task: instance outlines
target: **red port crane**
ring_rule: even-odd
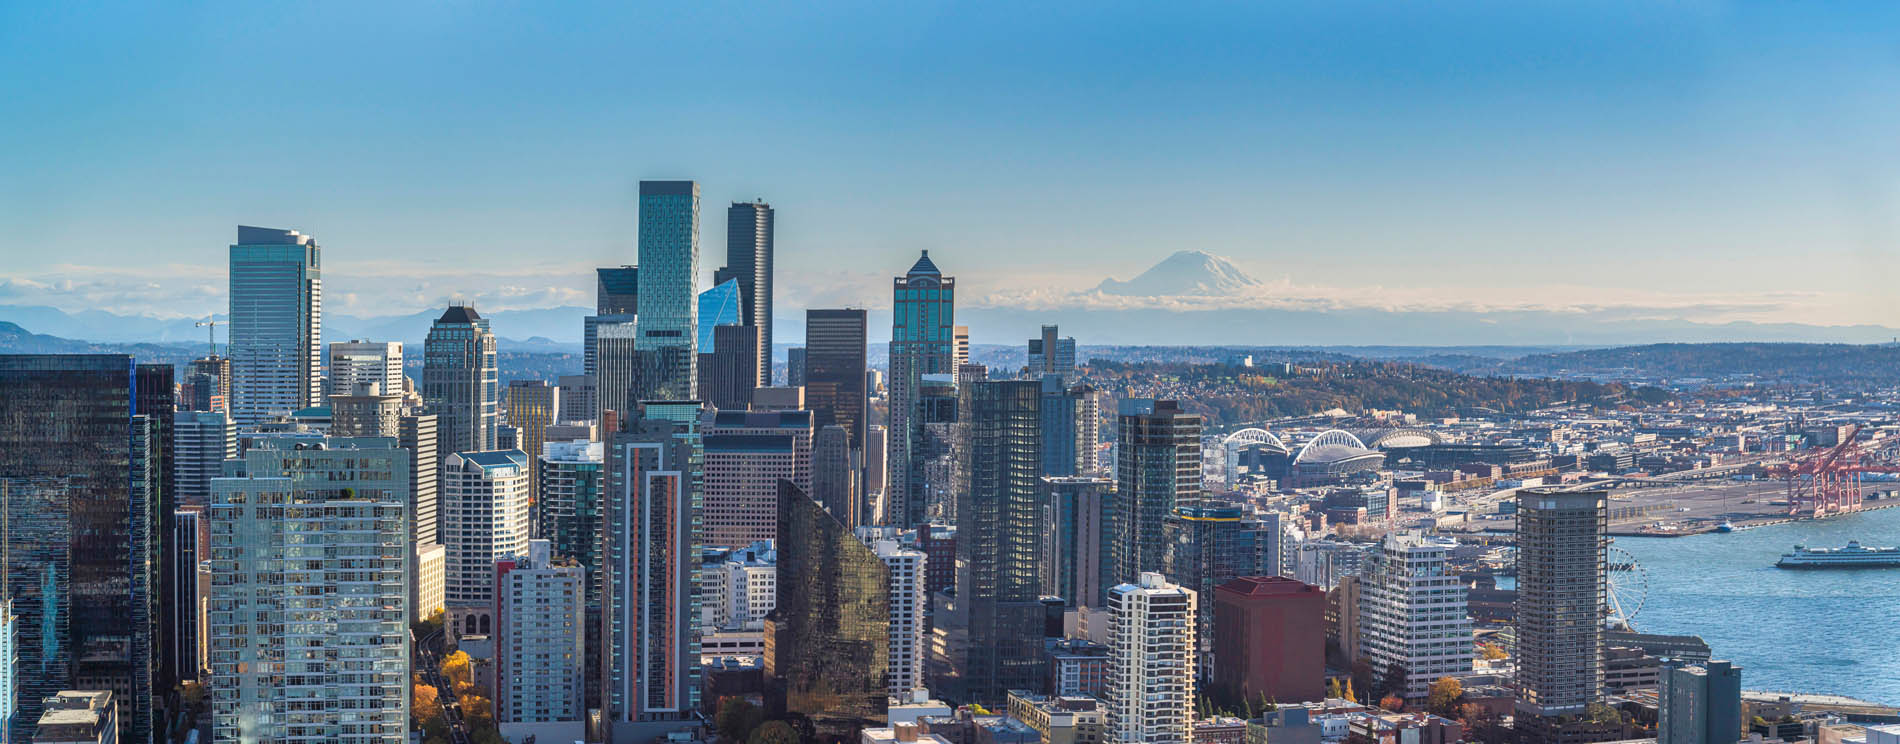
[[[1788,462],[1769,466],[1768,475],[1786,480],[1790,515],[1799,518],[1817,518],[1859,510],[1862,503],[1861,474],[1874,472],[1891,473],[1900,472],[1900,466],[1878,461],[1873,450],[1859,441],[1860,425],[1853,425],[1835,446],[1791,457]]]

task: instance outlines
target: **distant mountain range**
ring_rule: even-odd
[[[0,305],[0,319],[22,330],[63,340],[80,339],[100,343],[142,343],[195,344],[202,350],[207,340],[206,329],[195,326],[201,319],[169,319],[123,315],[97,310],[69,313],[46,306]],[[589,308],[565,307],[484,313],[500,340],[520,351],[579,351],[582,332],[582,318],[592,312]],[[433,309],[404,315],[371,317],[326,314],[323,319],[323,337],[326,342],[356,339],[421,342],[441,310]],[[216,330],[220,349],[227,339],[226,328]],[[227,319],[223,314],[214,316],[221,327]]]

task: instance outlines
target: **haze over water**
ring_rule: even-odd
[[[1775,560],[1797,544],[1832,548],[1856,539],[1869,546],[1900,545],[1900,509],[1887,509],[1827,520],[1768,526],[1731,533],[1678,538],[1620,538],[1615,541],[1648,569],[1648,600],[1633,622],[1638,630],[1651,633],[1700,635],[1710,644],[1715,658],[1732,660],[1743,667],[1743,689],[1843,694],[1889,704],[1900,704],[1900,569],[1790,571],[1773,567]]]

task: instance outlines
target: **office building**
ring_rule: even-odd
[[[779,485],[778,570],[779,595],[776,607],[768,616],[765,671],[768,681],[767,709],[772,714],[798,713],[811,721],[823,738],[885,723],[888,708],[890,657],[890,577],[885,561],[831,513],[788,482]]]
[[[422,395],[429,412],[437,415],[442,453],[489,451],[497,449],[498,403],[499,396],[495,341],[488,322],[469,306],[452,304],[433,324],[425,341]]]
[[[169,654],[176,664],[176,680],[201,682],[201,672],[208,667],[205,614],[207,610],[210,587],[209,563],[210,555],[210,526],[206,514],[208,497],[206,503],[178,506],[175,512],[168,547],[177,554],[168,569],[172,572],[169,584],[177,588],[177,601],[161,610],[171,616],[172,634],[163,640],[170,645]]]
[[[1518,492],[1517,502],[1517,588],[1516,613],[1519,715],[1549,718],[1582,713],[1587,705],[1601,701],[1603,680],[1602,622],[1607,590],[1607,493],[1600,490],[1568,491],[1539,487]]]
[[[954,375],[957,367],[954,315],[955,279],[943,275],[925,251],[904,276],[893,279],[893,329],[889,348],[888,417],[889,432],[886,501],[888,523],[908,527],[926,522],[927,509],[922,455],[923,422],[918,411],[925,375]]]
[[[1114,572],[1111,558],[1116,532],[1114,521],[1116,515],[1114,481],[1104,478],[1072,477],[1044,477],[1041,482],[1047,494],[1046,507],[1049,511],[1042,561],[1049,569],[1043,593],[1063,598],[1067,606],[1103,607]]]
[[[607,658],[603,666],[602,704],[610,742],[644,741],[665,726],[692,719],[699,707],[701,649],[697,581],[701,540],[697,413],[681,414],[680,419],[646,418],[631,419],[626,431],[614,435],[608,451],[608,480],[605,521],[603,649]]]
[[[18,694],[21,683],[18,653],[21,641],[20,617],[13,611],[13,599],[9,596],[0,596],[0,736],[9,744],[18,740],[13,737],[12,731],[19,706]],[[194,668],[193,680],[197,679]]]
[[[717,422],[721,419],[729,421],[748,415],[743,411],[719,413],[714,426],[703,439],[704,468],[703,525],[705,545],[722,547],[737,547],[777,538],[778,480],[792,481],[798,476],[801,455],[798,438],[791,432],[731,432]]]
[[[240,426],[248,427],[321,403],[321,251],[314,238],[289,230],[239,226],[236,242],[229,248],[229,314],[228,345],[235,398],[230,410]]]
[[[1439,678],[1469,673],[1474,655],[1472,625],[1467,606],[1467,591],[1457,574],[1447,570],[1446,559],[1457,542],[1449,538],[1426,538],[1414,534],[1391,534],[1369,556],[1360,587],[1359,624],[1361,655],[1378,675],[1385,675],[1395,667],[1405,670],[1407,685],[1401,696],[1411,701],[1425,698],[1430,684]]]
[[[787,386],[802,389],[806,383],[805,371],[806,367],[806,351],[804,347],[792,347],[787,349]]]
[[[505,417],[508,425],[518,428],[517,441],[513,448],[535,455],[530,457],[531,478],[530,496],[533,503],[540,504],[538,485],[539,455],[542,451],[548,427],[557,423],[560,406],[560,389],[541,380],[511,380],[507,388]]]
[[[1657,686],[1657,744],[1733,744],[1741,739],[1744,722],[1741,698],[1741,669],[1726,661],[1709,661],[1697,666],[1671,660],[1664,664],[1662,678]]]
[[[1196,699],[1195,620],[1196,599],[1192,590],[1168,583],[1161,574],[1149,572],[1139,576],[1139,583],[1121,584],[1108,591],[1110,631],[1104,741],[1123,744],[1190,744]]]
[[[445,592],[450,637],[485,636],[492,635],[496,561],[525,554],[530,533],[529,468],[526,455],[516,450],[454,453],[443,459],[441,487],[441,539],[446,549]]]
[[[597,268],[597,291],[596,314],[584,319],[584,359],[583,372],[587,375],[596,374],[596,325],[601,322],[631,322],[636,320],[638,309],[638,268],[633,266]]]
[[[41,701],[60,690],[83,686],[121,691],[120,735],[142,741],[152,732],[154,678],[162,651],[154,644],[161,635],[159,608],[163,566],[153,536],[171,528],[169,507],[161,497],[168,470],[170,403],[169,364],[159,371],[126,355],[0,355],[0,475],[10,488],[7,584],[23,632],[18,655],[20,714],[14,720],[13,738],[25,740],[41,712]]]
[[[959,473],[958,426],[961,402],[953,374],[932,374],[921,377],[915,404],[911,407],[917,436],[912,442],[908,459],[913,465],[911,473],[911,494],[922,502],[924,513],[930,522],[952,524],[957,520],[957,493]],[[885,505],[887,516],[898,507],[892,500],[891,493],[898,485],[895,474],[887,470]]]
[[[1105,694],[1107,687],[1109,648],[1104,644],[1084,638],[1066,638],[1050,643],[1048,650],[1048,690],[1057,697],[1077,696],[1100,698]]]
[[[741,298],[740,325],[758,329],[754,338],[755,350],[750,357],[757,364],[756,379],[748,387],[762,387],[771,385],[770,363],[773,348],[774,270],[775,252],[774,243],[775,211],[769,204],[759,200],[750,203],[733,202],[727,212],[727,241],[726,264],[715,275],[715,282],[736,280]]]
[[[1076,473],[1083,475],[1098,475],[1106,472],[1101,459],[1102,447],[1101,429],[1102,417],[1101,403],[1102,395],[1094,386],[1082,383],[1070,387],[1068,394],[1074,401],[1076,418],[1075,443],[1077,460]]]
[[[180,410],[230,412],[233,401],[231,359],[213,354],[206,357],[193,360],[188,364],[184,381],[181,387],[179,404]]]
[[[957,370],[970,363],[970,332],[967,326],[958,325],[953,327],[952,334],[953,339],[952,362],[952,370]]]
[[[605,443],[583,440],[545,442],[539,457],[539,500],[536,535],[549,541],[554,555],[574,560],[587,571],[591,583],[588,593],[588,606],[599,607],[600,561],[603,495],[605,484]]]
[[[346,342],[332,342],[329,346],[327,375],[328,395],[352,394],[357,385],[374,383],[384,392],[398,395],[402,392],[404,376],[403,344],[395,342],[374,342],[353,340]]]
[[[813,438],[811,496],[848,527],[854,530],[862,521],[862,508],[857,480],[858,473],[857,462],[859,455],[851,448],[848,430],[836,424],[825,426]]]
[[[777,556],[773,541],[760,541],[740,548],[707,547],[702,553],[701,582],[701,621],[706,643],[706,653],[730,653],[725,643],[742,634],[762,654],[764,649],[764,619],[775,608],[777,599]],[[777,518],[777,487],[774,483],[773,518]],[[715,637],[721,645],[714,647]]]
[[[525,555],[498,561],[495,568],[498,582],[494,610],[496,619],[494,716],[505,739],[521,740],[528,736],[563,741],[584,739],[584,597],[585,571],[577,563],[555,560],[548,540],[532,540]]]
[[[119,709],[124,701],[115,702],[114,692],[100,690],[64,690],[45,698],[38,707],[42,710],[37,720],[37,725],[31,739],[36,744],[116,744],[120,739]]]
[[[583,375],[563,375],[558,378],[560,412],[557,418],[562,422],[596,421],[599,414],[599,399],[595,374],[591,372]]]
[[[1212,692],[1238,704],[1263,699],[1285,703],[1320,701],[1324,698],[1325,652],[1324,618],[1327,595],[1321,588],[1281,576],[1252,576],[1230,579],[1214,589],[1214,641],[1210,652],[1220,660],[1213,665]]]
[[[761,364],[757,355],[757,326],[735,325],[720,325],[709,328],[712,342],[700,352],[701,396],[719,410],[745,410],[750,404]]]
[[[865,416],[868,397],[865,389],[866,365],[866,311],[859,309],[815,310],[807,310],[804,378],[807,405],[814,415],[814,426],[819,429],[832,425],[842,426],[849,435],[849,447],[854,450],[862,450],[866,423]]]
[[[697,294],[698,334],[695,347],[702,354],[711,352],[715,345],[713,329],[721,325],[741,325],[741,292],[737,279],[715,279],[714,286]]]
[[[597,408],[590,416],[602,429],[603,440],[616,430],[617,424],[634,416],[640,400],[636,388],[639,371],[639,324],[632,320],[601,321],[596,327],[597,364],[594,376]]]
[[[442,612],[446,620],[446,546],[436,543],[414,544],[411,550],[415,574],[411,584],[411,605],[415,610],[415,618],[428,619]]]
[[[959,671],[953,690],[932,689],[957,701],[1001,705],[1010,689],[1035,689],[1042,677],[1043,624],[1041,547],[1046,530],[1045,512],[1040,506],[1039,383],[1032,381],[981,381],[966,385],[960,440],[968,443],[962,477],[967,503],[958,512],[956,595],[951,615],[963,621],[968,640],[960,659],[951,661]]]
[[[391,392],[376,382],[357,383],[352,389],[332,393],[328,398],[331,415],[329,435],[341,437],[398,437],[400,432],[400,421],[404,411],[403,398],[399,390]]]
[[[1118,577],[1125,582],[1145,572],[1165,573],[1166,522],[1178,504],[1201,496],[1202,472],[1200,435],[1202,430],[1201,416],[1184,411],[1175,400],[1125,399],[1120,401],[1117,458],[1118,501],[1121,506]]]
[[[398,416],[397,444],[410,454],[411,500],[409,511],[413,545],[419,546],[441,543],[440,527],[439,488],[441,455],[439,448],[438,418],[435,414],[411,412]]]
[[[1055,375],[1065,384],[1075,379],[1076,355],[1075,339],[1071,338],[1060,338],[1057,325],[1042,325],[1040,337],[1027,340],[1027,376],[1031,379],[1039,379],[1048,375]]]
[[[699,243],[698,218],[699,186],[693,181],[641,181],[639,188],[639,272],[637,304],[638,326],[635,385],[635,400],[696,400],[697,326],[696,290],[698,279]]]
[[[237,430],[235,422],[221,411],[181,411],[174,414],[173,422],[174,480],[176,487],[173,500],[177,505],[209,503],[210,480],[220,474],[223,461],[236,457]]]
[[[215,741],[330,742],[400,744],[407,741],[409,718],[409,537],[402,518],[408,504],[407,456],[390,439],[308,438],[261,438],[215,484],[209,511],[212,586],[208,616],[211,678],[208,687]]]
[[[1182,501],[1168,514],[1164,527],[1164,574],[1170,581],[1194,590],[1198,598],[1197,616],[1200,624],[1198,637],[1202,676],[1209,676],[1220,661],[1211,652],[1214,636],[1214,600],[1216,587],[1235,577],[1267,575],[1260,543],[1271,536],[1242,503],[1203,498]]]
[[[863,449],[864,477],[861,485],[868,500],[875,498],[880,500],[887,486],[888,429],[881,425],[871,425],[866,428],[865,445]]]
[[[1086,386],[1068,386],[1064,377],[1055,373],[1045,373],[1040,376],[1042,393],[1042,424],[1044,476],[1074,476],[1087,471],[1082,466],[1088,454],[1092,451],[1093,443],[1085,440],[1084,419],[1090,415],[1093,389]]]

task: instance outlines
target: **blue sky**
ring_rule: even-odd
[[[725,202],[762,196],[779,208],[780,277],[788,304],[886,304],[889,278],[925,248],[979,301],[1045,303],[1113,276],[1127,278],[1179,248],[1220,253],[1289,296],[1379,307],[1608,305],[1705,318],[1886,323],[1900,311],[1890,287],[1900,278],[1900,7],[1890,4],[1558,3],[1234,3],[493,4],[411,3],[0,4],[0,303],[87,306],[187,315],[223,306],[223,252],[239,222],[301,229],[326,246],[326,309],[354,315],[415,311],[453,295],[504,308],[591,303],[587,266],[635,262],[633,194],[640,177],[701,180],[705,272],[720,263]]]

